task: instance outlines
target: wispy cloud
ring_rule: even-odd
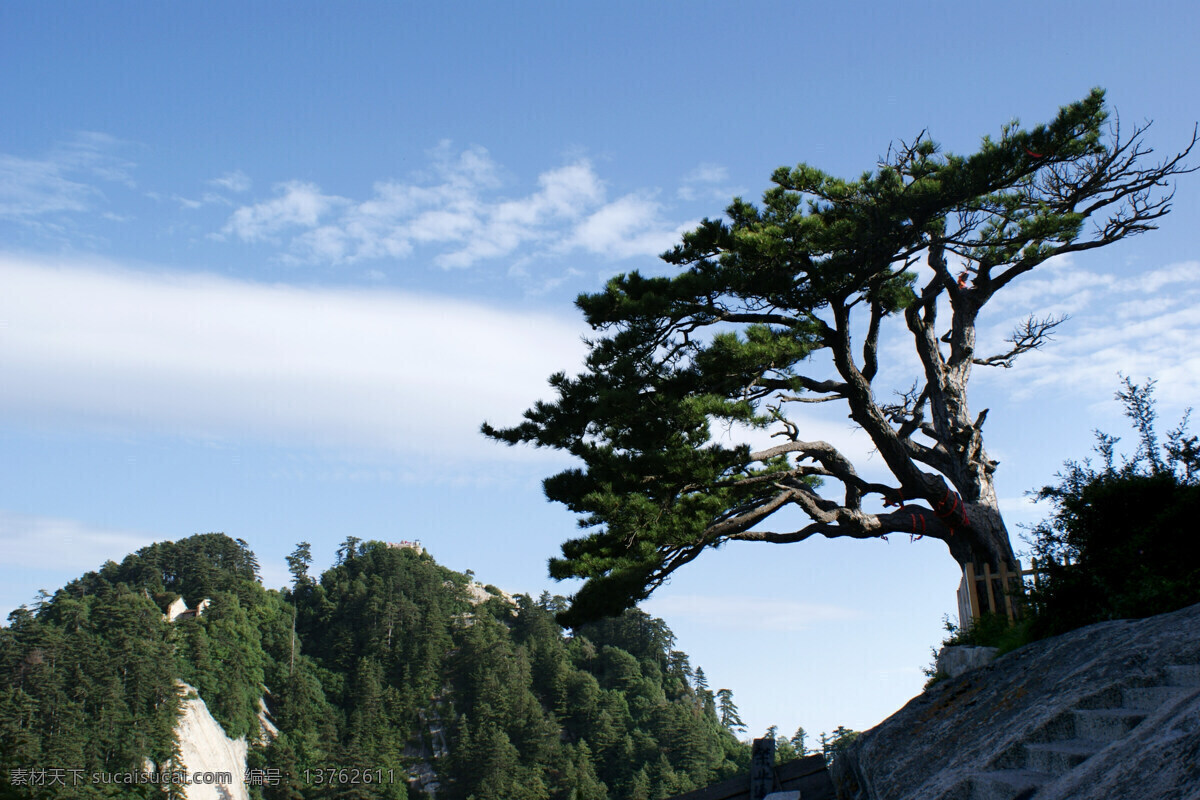
[[[209,184],[218,188],[237,193],[249,191],[252,186],[252,181],[241,169],[226,173],[218,178],[208,181]]]
[[[668,619],[691,618],[710,627],[720,629],[792,632],[807,629],[820,624],[861,618],[861,612],[843,607],[774,598],[739,595],[669,595],[653,597],[643,605],[648,612]]]
[[[1102,259],[1066,256],[1050,260],[1003,289],[985,308],[979,320],[976,353],[980,358],[1004,352],[1012,346],[1004,341],[1029,314],[1039,317],[1066,315],[1070,318],[1052,333],[1052,339],[1041,350],[1021,356],[1011,369],[975,367],[972,378],[972,401],[981,407],[1008,399],[1023,400],[1038,396],[1068,398],[1081,407],[1110,407],[1119,372],[1138,379],[1148,376],[1159,380],[1157,398],[1166,406],[1190,406],[1200,394],[1200,357],[1193,344],[1200,339],[1200,261],[1186,261],[1138,271],[1104,265]],[[881,374],[876,383],[882,396],[886,386],[905,389],[922,374],[909,334],[900,319],[888,321],[881,339]],[[939,318],[950,318],[946,307]]]
[[[58,144],[41,158],[27,158],[0,153],[0,218],[28,221],[44,215],[89,211],[105,197],[98,184],[115,183],[133,186],[131,171],[134,165],[116,154],[121,142],[112,137],[97,132],[82,132],[67,142]]]
[[[250,206],[244,206],[236,210],[222,230],[223,234],[232,235],[245,241],[272,240],[276,234],[290,228],[315,228],[323,217],[331,211],[349,202],[343,198],[322,194],[316,184],[293,181],[276,186],[276,198]]]
[[[720,165],[712,163],[702,163],[685,175],[677,192],[677,196],[683,201],[693,201],[699,199],[714,199],[727,203],[737,192],[728,187],[728,172],[726,168]]]
[[[641,255],[659,255],[678,242],[684,232],[694,227],[698,221],[689,221],[668,228],[661,221],[661,205],[651,198],[630,194],[610,203],[590,215],[578,225],[566,242],[567,249],[577,247],[597,255],[618,259]]]
[[[1188,405],[1200,394],[1200,356],[1194,346],[1200,335],[1200,262],[1186,261],[1129,275],[1115,275],[1082,267],[1073,260],[1062,259],[1041,278],[1017,285],[1004,298],[1005,313],[989,313],[981,330],[979,352],[1002,351],[1002,339],[1021,318],[1012,314],[1017,309],[1040,316],[1055,313],[1070,313],[1073,317],[1055,332],[1055,340],[1042,351],[1017,360],[1015,368],[1000,376],[1018,398],[1045,391],[1096,392],[1107,401],[1111,396],[1118,371],[1135,377],[1147,376],[1159,379],[1159,399],[1168,404]],[[989,375],[984,381],[999,380]]]
[[[23,159],[8,155],[0,155],[0,216],[19,219],[54,212],[86,210],[93,199],[99,194],[97,190],[86,184],[68,179],[62,166],[51,161]]]
[[[254,284],[205,275],[152,274],[70,264],[37,262],[0,255],[0,331],[1,409],[10,417],[58,427],[101,428],[144,434],[255,439],[366,452],[424,454],[434,461],[461,464],[480,459],[529,458],[528,451],[498,447],[477,434],[482,420],[513,424],[532,400],[547,394],[546,375],[582,362],[579,322],[543,314],[509,311],[442,297],[399,292],[309,289]]]
[[[609,200],[604,182],[585,158],[540,173],[534,191],[515,197],[502,195],[501,169],[481,146],[454,152],[446,142],[432,152],[430,169],[410,180],[389,180],[377,182],[370,197],[361,201],[324,194],[316,184],[293,181],[276,186],[276,197],[237,208],[220,233],[246,241],[274,240],[286,233],[284,260],[340,264],[380,258],[406,258],[422,247],[434,264],[447,269],[470,267],[482,261],[504,258],[523,259],[578,250],[613,259],[657,254],[668,248],[691,223],[669,222],[664,208],[650,192],[630,193]]]
[[[128,554],[152,543],[153,538],[143,533],[95,526],[77,520],[15,513],[0,508],[0,566],[5,578],[0,584],[0,619],[19,606],[32,604],[41,589],[51,593],[84,572],[98,569],[108,560],[120,561]]]
[[[97,569],[108,560],[120,560],[126,555],[153,542],[153,538],[141,533],[96,527],[75,520],[16,514],[0,509],[0,565],[35,570],[54,568],[77,574],[83,571]]]

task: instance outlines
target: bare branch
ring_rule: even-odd
[[[751,453],[749,457],[751,461],[766,461],[781,455],[792,453],[799,453],[802,458],[811,458],[840,474],[844,472],[848,477],[857,475],[850,461],[828,442],[819,441],[794,441]]]
[[[1049,333],[1070,318],[1066,315],[1056,317],[1052,315],[1040,319],[1034,315],[1030,315],[1013,332],[1006,340],[1014,346],[1007,352],[985,358],[972,358],[972,364],[983,366],[996,366],[1011,368],[1016,357],[1026,352],[1039,349],[1054,338]]]
[[[810,459],[817,462],[826,470],[826,474],[842,482],[846,491],[844,504],[847,508],[856,509],[860,507],[863,494],[872,490],[872,485],[868,484],[859,477],[851,462],[839,450],[826,441],[793,441],[750,454],[750,461],[766,461],[786,454],[797,453],[801,460]],[[814,509],[820,511],[818,504],[811,507],[804,502],[812,498],[795,497],[795,501],[811,516]],[[812,491],[806,485],[789,487],[802,494]]]
[[[730,540],[745,541],[756,541],[785,544],[802,541],[814,535],[822,535],[828,538],[846,537],[859,539],[884,538],[891,533],[900,533],[919,538],[926,536],[944,540],[953,535],[953,529],[948,527],[931,509],[910,505],[893,512],[881,514],[868,514],[841,509],[826,520],[816,520],[796,531],[784,532],[749,530],[726,538]]]
[[[1135,128],[1129,139],[1122,142],[1118,119],[1112,127],[1113,141],[1105,150],[1085,158],[1051,164],[1026,186],[1026,201],[1022,213],[1029,216],[1042,207],[1052,214],[1076,214],[1083,219],[1108,209],[1108,218],[1094,221],[1094,237],[1086,240],[1062,240],[1056,245],[1030,237],[1014,219],[1012,225],[999,226],[985,244],[989,250],[1011,253],[1010,267],[993,278],[988,271],[1002,262],[980,262],[989,296],[1018,276],[1054,256],[1097,248],[1156,228],[1155,222],[1169,212],[1174,191],[1159,192],[1170,187],[1169,178],[1197,171],[1200,167],[1186,167],[1184,160],[1200,140],[1200,128],[1194,128],[1191,140],[1181,152],[1152,166],[1143,166],[1142,161],[1154,151],[1143,143],[1143,136],[1150,124]],[[955,241],[956,251],[971,259],[983,241]],[[1030,252],[1027,245],[1031,243],[1041,244]]]
[[[792,396],[784,395],[779,397],[779,401],[788,402],[811,403],[821,403],[845,399],[840,395],[827,395],[819,397]]]
[[[928,385],[919,392],[915,381],[910,388],[903,392],[893,391],[900,399],[899,403],[880,405],[880,410],[891,423],[900,427],[897,433],[901,438],[907,438],[918,429],[920,424],[924,419],[924,409],[928,396]]]

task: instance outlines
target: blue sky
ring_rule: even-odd
[[[481,420],[508,425],[546,391],[547,375],[579,366],[585,329],[571,301],[620,271],[664,271],[656,257],[702,217],[719,215],[734,195],[758,198],[774,168],[803,161],[850,178],[870,169],[892,141],[927,131],[950,151],[967,152],[1014,117],[1034,125],[1101,85],[1126,126],[1154,119],[1146,141],[1164,155],[1184,146],[1200,113],[1195,4],[1029,3],[987,4],[628,3],[624,4],[10,3],[0,6],[0,553],[0,613],[151,541],[217,530],[250,542],[272,587],[285,583],[284,556],[305,539],[326,565],[343,538],[421,539],[440,562],[515,592],[571,591],[545,577],[545,561],[575,529],[572,516],[542,499],[539,480],[568,463],[552,453],[502,448],[476,434]],[[815,541],[792,547],[740,544],[700,558],[648,601],[716,687],[730,687],[751,731],[870,727],[917,693],[959,578],[943,545],[892,537],[890,542]],[[1038,269],[995,299],[981,336],[997,343],[1025,313],[1070,313],[1054,345],[1006,370],[976,372],[971,405],[991,408],[987,435],[1010,528],[1041,518],[1023,494],[1051,480],[1064,459],[1087,455],[1093,427],[1127,435],[1113,397],[1119,373],[1159,378],[1159,410],[1169,426],[1198,394],[1200,180],[1184,178],[1161,231]],[[866,440],[836,413],[806,417],[806,426],[873,466]],[[890,341],[883,379],[905,388],[912,361],[900,339]]]

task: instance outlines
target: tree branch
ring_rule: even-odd
[[[1011,368],[1016,357],[1026,352],[1039,349],[1054,338],[1048,333],[1069,319],[1066,314],[1058,317],[1050,316],[1040,319],[1031,314],[1013,332],[1005,341],[1010,342],[1013,346],[1010,350],[1004,353],[983,358],[973,358],[971,363],[982,366],[996,366]]]
[[[918,538],[924,536],[944,540],[952,536],[954,532],[930,509],[917,506],[906,506],[896,511],[882,514],[868,514],[841,509],[842,513],[833,515],[836,519],[829,521],[815,521],[795,531],[789,532],[761,531],[746,531],[726,538],[737,541],[754,541],[784,544],[802,541],[814,535],[822,535],[828,538],[846,537],[858,539],[884,538],[891,533],[905,533]]]
[[[865,380],[871,382],[875,376],[878,368],[877,354],[878,348],[878,340],[881,322],[884,315],[884,310],[881,304],[874,301],[871,305],[870,318],[867,335],[863,347],[863,365],[862,373]]]

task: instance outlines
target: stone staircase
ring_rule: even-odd
[[[1163,706],[1200,691],[1200,664],[1178,664],[1165,667],[1157,685],[1114,688],[1083,700],[1053,718],[1029,739],[1009,747],[987,770],[976,773],[941,796],[940,800],[1035,800],[1042,786],[1056,781],[1102,751],[1119,745],[1137,726]]]

